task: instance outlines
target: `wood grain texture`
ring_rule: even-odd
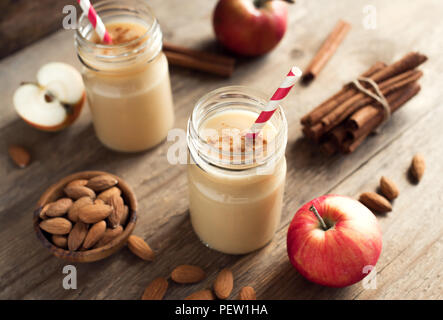
[[[443,36],[443,23],[440,18],[443,4],[440,0],[413,0],[405,6],[403,0],[371,1],[377,9],[377,29],[367,31],[363,26],[363,8],[368,1],[299,1],[290,8],[289,31],[280,45],[270,55],[250,60],[241,60],[232,78],[224,79],[180,68],[171,68],[171,79],[174,97],[176,118],[175,127],[183,129],[195,102],[204,94],[218,87],[235,84],[252,86],[270,95],[292,64],[305,67],[337,20],[342,17],[352,24],[352,30],[324,70],[309,87],[297,87],[283,104],[290,128],[287,152],[288,170],[281,224],[273,241],[266,247],[249,255],[231,256],[213,251],[202,245],[192,230],[189,219],[185,167],[181,165],[170,165],[165,158],[171,142],[167,142],[147,152],[131,155],[115,153],[104,148],[95,137],[87,107],[73,127],[60,133],[52,134],[35,131],[19,119],[13,110],[11,101],[13,92],[20,81],[33,79],[40,64],[50,61],[64,61],[79,67],[73,46],[73,32],[61,31],[0,62],[0,95],[2,99],[0,125],[0,174],[3,178],[0,187],[0,299],[139,299],[147,285],[157,277],[167,277],[178,264],[191,264],[201,266],[209,275],[202,283],[186,286],[170,283],[165,299],[183,299],[193,292],[210,287],[219,271],[226,267],[234,271],[235,285],[231,297],[236,297],[243,286],[252,286],[260,299],[442,299],[443,222],[441,204],[443,200],[442,149],[443,94],[440,89],[443,66],[438,40]],[[32,212],[36,202],[47,187],[68,174],[82,170],[101,170],[117,174],[132,186],[138,199],[138,221],[134,233],[145,239],[158,255],[153,263],[144,262],[125,249],[107,259],[89,264],[76,264],[79,289],[66,291],[62,286],[64,261],[55,258],[36,240],[32,227]],[[378,217],[383,233],[383,249],[377,268],[377,290],[365,290],[360,283],[344,289],[330,289],[310,283],[292,269],[286,254],[286,232],[292,216],[302,204],[317,196],[327,193],[338,193],[356,197],[362,192],[375,190],[382,174],[398,183],[400,194],[393,204],[393,212]],[[422,92],[396,113],[381,133],[369,139],[352,155],[326,158],[309,142],[302,138],[299,120],[302,115],[339,89],[342,83],[350,80],[376,61],[393,61],[411,50],[419,50],[429,56],[429,60],[423,67]],[[215,1],[152,0],[150,4],[156,13],[168,41],[195,47],[215,49],[210,18]],[[7,156],[7,145],[14,143],[28,147],[32,154],[32,163],[26,169],[17,169]],[[418,186],[408,181],[407,172],[412,156],[417,152],[424,153],[427,163],[427,170]],[[410,21],[421,21],[412,26]]]
[[[0,58],[4,57],[52,33],[53,32],[62,28],[62,19],[64,15],[62,11],[65,5],[76,5],[76,1],[62,0],[41,0],[37,1],[21,0],[2,0],[0,4]],[[80,15],[81,11],[79,8],[78,12]]]

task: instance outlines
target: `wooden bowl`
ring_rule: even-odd
[[[122,179],[114,175],[105,172],[97,171],[83,171],[67,176],[47,189],[38,201],[36,210],[34,211],[33,218],[34,229],[38,238],[45,247],[54,255],[59,258],[72,262],[91,262],[103,259],[115,253],[125,245],[128,238],[134,230],[137,217],[136,213],[137,209],[137,202],[135,194],[129,185]],[[55,246],[49,239],[50,235],[39,227],[41,220],[39,215],[44,205],[58,199],[64,195],[63,188],[70,182],[77,179],[87,179],[104,174],[110,175],[118,179],[118,186],[121,190],[123,199],[129,210],[127,221],[123,231],[120,235],[104,246],[99,248],[82,251],[71,251]]]

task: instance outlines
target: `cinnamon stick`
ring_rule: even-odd
[[[352,84],[346,84],[340,91],[330,98],[321,104],[309,113],[302,117],[301,122],[302,124],[312,126],[319,122],[323,117],[334,109],[338,105],[342,103],[358,92],[356,90]],[[361,77],[370,77],[378,71],[387,66],[382,62],[377,62],[361,75]]]
[[[332,31],[322,45],[312,60],[303,73],[302,82],[307,84],[313,80],[323,68],[335,52],[340,44],[344,39],[346,35],[349,31],[351,27],[350,24],[342,20],[339,20]]]
[[[235,63],[235,59],[233,58],[207,52],[188,48],[168,42],[163,42],[163,50],[169,52],[174,52],[183,54],[192,57],[202,60],[210,62],[214,62],[216,64],[221,64],[233,67],[234,68]]]
[[[164,52],[170,64],[187,68],[193,69],[210,73],[226,77],[231,76],[234,70],[234,66],[229,64],[224,64],[197,58],[197,57],[178,52],[168,51],[164,51]]]
[[[418,52],[411,52],[406,54],[403,58],[396,62],[381,70],[374,74],[371,78],[376,82],[380,82],[409,70],[415,69],[418,66],[428,60],[426,56]]]
[[[330,156],[334,154],[338,151],[338,146],[331,140],[325,140],[320,146],[320,148],[323,154]]]

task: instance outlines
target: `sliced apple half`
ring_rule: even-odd
[[[16,111],[22,119],[35,128],[46,131],[58,131],[70,125],[77,119],[80,114],[85,101],[85,94],[84,85],[80,73],[74,68],[67,64],[59,62],[53,62],[45,65],[40,68],[37,74],[37,83],[28,82],[21,85],[15,92],[13,97],[13,101]]]

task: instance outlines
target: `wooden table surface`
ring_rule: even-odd
[[[282,42],[273,52],[262,58],[239,61],[235,74],[227,79],[173,67],[171,73],[176,119],[175,127],[185,129],[187,120],[196,100],[210,90],[227,85],[241,84],[258,88],[270,95],[291,64],[305,67],[339,17],[352,23],[353,28],[336,54],[318,78],[308,87],[297,87],[283,104],[289,125],[289,140],[286,153],[288,168],[282,220],[274,239],[266,248],[247,255],[231,256],[212,251],[201,244],[192,230],[189,219],[185,165],[169,165],[166,156],[170,141],[144,153],[128,155],[108,151],[95,137],[87,107],[73,127],[59,133],[45,133],[34,130],[17,117],[12,105],[12,94],[21,81],[34,79],[39,66],[50,61],[62,61],[81,67],[74,52],[72,31],[61,31],[11,56],[0,61],[0,142],[1,146],[0,167],[0,299],[139,299],[146,285],[157,276],[167,276],[177,264],[197,264],[207,271],[208,277],[203,283],[189,286],[171,284],[166,299],[182,299],[192,292],[211,286],[217,272],[224,267],[232,268],[235,278],[234,298],[242,286],[252,285],[261,299],[443,299],[443,160],[443,100],[442,85],[443,63],[441,56],[443,29],[443,2],[439,0],[389,1],[371,1],[377,11],[377,28],[368,30],[363,27],[365,0],[315,1],[299,0],[290,10],[290,22],[287,34]],[[77,264],[78,290],[63,290],[63,268],[67,263],[52,256],[38,241],[32,228],[32,214],[36,201],[47,187],[66,175],[82,170],[104,170],[119,175],[132,185],[139,202],[139,219],[134,233],[145,239],[157,252],[157,259],[151,264],[140,260],[125,248],[110,258],[90,264]],[[361,282],[343,289],[327,288],[310,283],[292,268],[286,255],[286,234],[289,223],[297,209],[304,203],[322,194],[335,193],[356,197],[361,191],[374,191],[382,174],[391,178],[399,184],[400,194],[391,213],[377,217],[383,231],[383,250],[377,265],[377,289],[364,289]],[[371,138],[352,155],[327,158],[320,154],[317,148],[303,138],[299,121],[302,115],[339,89],[342,84],[359,74],[377,60],[392,62],[413,49],[428,54],[429,60],[423,67],[422,92],[398,112],[380,134]],[[195,47],[214,47],[210,15],[216,1],[151,0],[150,4],[159,18],[166,40]],[[14,143],[22,144],[32,151],[32,164],[25,169],[17,169],[7,156],[7,146]],[[420,184],[414,186],[406,177],[412,155],[418,152],[424,153],[428,167]]]

